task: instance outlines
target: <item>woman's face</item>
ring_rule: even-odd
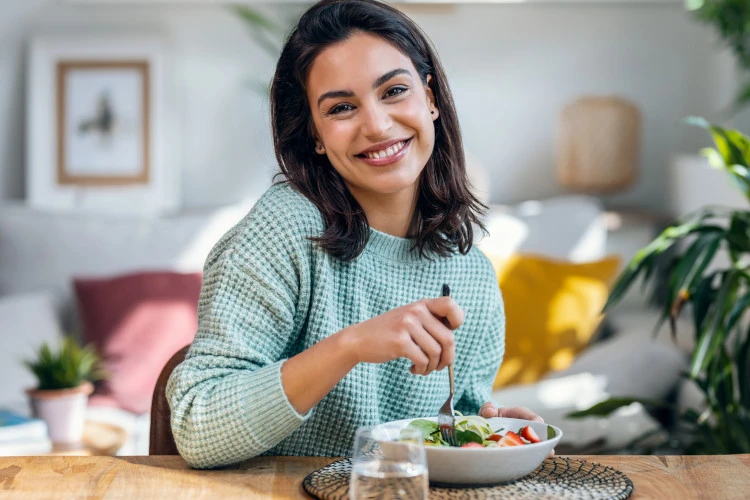
[[[307,95],[311,109],[317,141],[356,199],[379,197],[401,193],[413,196],[421,173],[433,151],[435,132],[433,122],[438,116],[432,91],[422,83],[411,59],[382,38],[366,33],[358,33],[341,42],[324,49],[314,60],[307,78]]]

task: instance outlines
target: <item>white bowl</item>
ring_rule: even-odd
[[[476,448],[465,448],[438,446],[425,446],[425,450],[428,467],[429,479],[431,483],[484,485],[510,481],[520,478],[534,471],[544,460],[562,437],[562,431],[554,426],[548,426],[555,430],[555,437],[547,439],[548,424],[526,420],[496,417],[487,419],[493,429],[503,428],[503,432],[510,430],[517,432],[526,425],[530,426],[543,441],[537,443],[508,447]],[[407,419],[382,424],[406,427],[413,419]],[[424,417],[425,420],[436,421],[436,417]]]

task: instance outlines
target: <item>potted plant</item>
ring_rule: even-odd
[[[91,346],[81,347],[69,337],[65,337],[60,348],[54,352],[47,343],[42,344],[34,359],[25,360],[24,364],[31,370],[39,382],[36,388],[28,389],[26,393],[30,396],[32,413],[43,420],[47,423],[50,440],[56,443],[78,443],[82,438],[88,397],[93,391],[92,382],[103,378],[103,373],[99,367],[99,357]]]
[[[666,229],[650,244],[638,252],[620,276],[604,308],[605,313],[620,301],[627,290],[641,278],[644,284],[660,280],[667,283],[660,321],[654,331],[658,332],[663,322],[669,320],[674,337],[677,316],[688,310],[695,330],[695,342],[689,372],[684,375],[697,385],[705,399],[704,407],[690,408],[677,415],[678,423],[671,431],[670,441],[679,443],[683,452],[706,454],[750,453],[750,279],[750,208],[734,209],[718,206],[707,206],[684,217]],[[689,118],[688,122],[709,130],[716,147],[702,150],[712,168],[726,172],[734,185],[750,203],[750,138],[738,131],[725,129],[708,123],[700,118]],[[650,406],[671,407],[666,402],[619,398],[605,401],[585,410],[568,415],[574,417],[606,415],[618,408],[637,401]],[[665,256],[670,258],[671,264],[663,266]]]

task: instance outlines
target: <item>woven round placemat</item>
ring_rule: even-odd
[[[619,500],[628,498],[633,492],[633,483],[626,475],[619,471],[596,463],[564,457],[547,458],[534,472],[515,481],[498,485],[469,488],[430,486],[429,496],[431,500],[454,499],[558,499]],[[308,475],[303,482],[303,487],[307,493],[321,500],[348,500],[348,490],[351,471],[351,459],[347,458],[335,462]],[[399,484],[391,484],[392,491],[384,490],[381,498],[395,499],[399,497],[395,490],[399,488]]]

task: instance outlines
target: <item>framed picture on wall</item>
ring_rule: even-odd
[[[149,66],[147,60],[121,61],[63,61],[56,62],[57,121],[57,184],[64,185],[100,186],[112,185],[116,186],[149,184],[149,149],[150,143]]]
[[[30,48],[27,136],[27,199],[30,206],[54,210],[117,213],[159,213],[176,209],[178,204],[177,181],[174,156],[168,146],[174,142],[173,107],[166,89],[164,43],[157,37],[56,37],[35,37]]]

